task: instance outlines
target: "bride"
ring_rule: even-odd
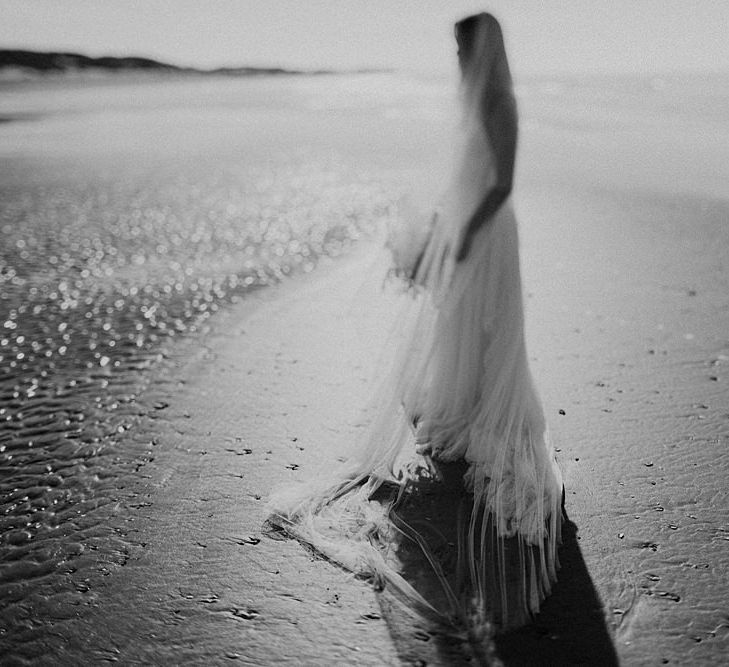
[[[460,20],[455,27],[461,76],[462,118],[454,172],[429,226],[405,225],[392,243],[397,272],[406,274],[409,290],[400,319],[401,326],[388,373],[367,411],[373,418],[348,463],[330,478],[278,493],[273,500],[273,521],[293,535],[354,572],[368,574],[403,594],[413,607],[468,624],[475,618],[504,629],[522,624],[537,612],[556,577],[561,522],[562,482],[526,357],[516,221],[509,198],[512,188],[517,138],[517,110],[500,25],[490,14],[483,13]],[[421,548],[443,586],[445,605],[429,599],[403,575],[394,546],[404,534]],[[451,577],[440,550],[434,547],[428,519],[453,501],[452,479],[458,486],[456,538],[447,542],[457,550]],[[424,527],[418,530],[403,516],[414,509]]]

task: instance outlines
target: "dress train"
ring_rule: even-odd
[[[541,404],[530,373],[525,343],[517,223],[509,201],[476,233],[466,260],[457,263],[454,257],[461,232],[460,225],[474,208],[493,177],[487,141],[479,131],[467,138],[461,163],[414,265],[411,289],[404,295],[397,336],[388,349],[387,374],[377,387],[366,413],[372,421],[344,467],[311,483],[280,490],[272,500],[272,520],[292,535],[348,569],[394,587],[416,610],[468,626],[489,624],[503,629],[521,625],[536,613],[556,578],[562,514],[562,478],[551,446]],[[424,596],[403,573],[397,552],[405,537],[419,547],[442,587],[441,596]],[[435,514],[448,518],[446,530],[427,520]],[[443,557],[442,545],[452,545],[456,557]]]

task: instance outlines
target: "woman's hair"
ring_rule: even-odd
[[[459,48],[459,58],[461,65],[465,102],[471,109],[484,103],[489,97],[512,93],[512,82],[505,50],[502,30],[496,18],[490,14],[484,12],[464,18],[455,24],[455,35]]]

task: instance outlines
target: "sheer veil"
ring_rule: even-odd
[[[459,43],[460,49],[466,49],[464,41],[468,41],[468,59],[463,65],[463,70],[461,86],[464,115],[476,117],[480,115],[484,103],[488,103],[488,98],[504,94],[513,95],[513,84],[506,54],[502,30],[497,20],[489,14],[484,13],[461,20],[455,27],[456,39]]]
[[[271,500],[272,522],[326,556],[356,573],[367,575],[396,589],[415,610],[462,624],[490,618],[503,628],[520,624],[537,611],[556,576],[561,519],[561,476],[554,457],[540,403],[530,375],[525,348],[516,223],[508,200],[478,235],[466,261],[455,262],[464,227],[495,182],[496,169],[483,118],[495,98],[514,95],[499,23],[487,13],[458,22],[455,32],[461,49],[466,35],[470,54],[464,66],[460,94],[462,112],[451,175],[434,214],[402,221],[403,227],[391,242],[398,275],[405,276],[408,288],[403,296],[397,326],[385,347],[379,367],[384,370],[373,386],[372,400],[363,412],[367,425],[345,464],[311,482],[278,490]],[[439,486],[457,464],[458,506],[457,565],[452,578],[428,545],[424,531],[415,529],[399,509],[405,504],[414,509],[450,503]],[[444,588],[440,602],[422,594],[402,572],[392,547],[405,535],[422,549]],[[418,496],[425,479],[429,497]]]

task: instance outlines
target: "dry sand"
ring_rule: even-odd
[[[565,188],[557,202],[546,187],[531,186],[519,200],[525,282],[530,353],[566,478],[568,518],[559,584],[532,626],[497,639],[497,651],[504,664],[718,664],[729,652],[729,537],[727,488],[729,429],[729,278],[726,273],[727,205],[709,198]],[[372,587],[265,529],[265,499],[274,484],[308,477],[324,462],[335,461],[356,432],[358,410],[367,398],[367,381],[390,309],[372,269],[373,246],[364,246],[350,257],[330,263],[306,278],[263,291],[218,320],[216,331],[194,355],[181,359],[157,390],[170,405],[148,428],[158,443],[155,458],[117,518],[137,534],[138,545],[126,566],[104,581],[93,608],[76,619],[86,627],[84,644],[69,648],[66,658],[80,655],[146,662],[273,664],[462,664],[468,656],[383,598],[381,606]]]

